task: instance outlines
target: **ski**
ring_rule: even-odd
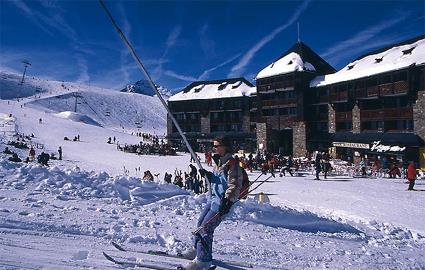
[[[150,263],[138,262],[134,261],[126,260],[122,258],[115,258],[115,257],[104,252],[103,253],[104,257],[115,264],[120,265],[124,267],[133,267],[131,268],[138,267],[147,269],[158,270],[184,270],[183,266],[179,265],[171,266],[163,266],[157,265]],[[209,270],[215,270],[216,266],[214,265],[209,268]]]
[[[146,251],[127,248],[113,241],[111,243],[117,250],[125,252],[131,252],[144,254],[156,256],[160,256],[164,257],[181,259],[186,260],[190,260],[188,259],[183,257],[182,255],[178,254],[170,254],[164,251],[150,250]],[[230,261],[225,261],[213,260],[214,265],[228,269],[233,269],[237,270],[245,268],[252,268],[254,267],[250,264],[246,264],[238,262]],[[244,268],[239,268],[242,267]]]

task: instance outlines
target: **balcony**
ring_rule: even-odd
[[[378,97],[379,93],[379,89],[378,86],[373,86],[371,87],[363,88],[359,88],[355,90],[355,97],[359,99],[365,99]]]
[[[364,120],[381,120],[402,119],[412,119],[413,117],[413,111],[412,107],[403,107],[401,108],[393,108],[381,109],[365,110],[361,110],[360,114],[362,122]]]
[[[342,92],[331,93],[330,96],[330,103],[345,102],[348,100],[348,91],[340,91]]]
[[[399,94],[403,93],[403,94],[408,92],[408,85],[407,81],[399,81],[394,83],[394,92],[395,94]]]
[[[408,85],[407,81],[397,81],[399,82],[390,83],[379,85],[379,91],[381,96],[389,96],[394,95],[407,94],[408,90]]]
[[[262,106],[268,106],[285,105],[295,105],[296,103],[296,99],[294,98],[289,98],[287,99],[281,99],[265,100],[261,101]]]
[[[351,111],[349,112],[336,112],[335,115],[335,121],[338,122],[345,122],[352,121],[352,113]]]

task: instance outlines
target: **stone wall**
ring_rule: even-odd
[[[293,127],[293,156],[296,157],[304,156],[305,155],[307,151],[306,130],[306,123],[302,121],[298,122],[294,122]]]
[[[268,149],[267,145],[269,134],[270,133],[267,127],[268,127],[267,123],[256,123],[256,129],[257,145],[257,149],[261,151],[267,151]],[[263,146],[261,150],[260,144],[261,145]]]
[[[425,140],[425,91],[419,91],[418,93],[418,97],[416,101],[413,106],[413,114],[414,128],[414,132],[424,140]]]
[[[360,133],[361,131],[361,124],[360,113],[360,109],[357,104],[353,107],[352,112],[352,132],[355,133]]]
[[[329,104],[328,105],[328,132],[331,133],[335,133],[336,131],[336,117],[334,108]]]
[[[205,133],[206,134],[210,133],[210,119],[209,114],[205,117],[201,115],[201,133]]]

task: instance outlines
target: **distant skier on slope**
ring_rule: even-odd
[[[209,269],[212,263],[212,247],[214,230],[218,227],[226,214],[228,214],[233,204],[239,197],[241,191],[243,179],[242,171],[239,165],[232,156],[232,149],[230,141],[227,137],[219,137],[214,140],[213,144],[215,150],[219,157],[218,162],[211,173],[201,168],[200,173],[202,177],[207,177],[210,181],[212,194],[211,199],[206,205],[201,215],[198,220],[198,227],[203,226],[202,230],[195,236],[194,243],[194,247],[183,253],[183,256],[190,259],[194,259],[190,263],[186,265],[184,269],[189,270],[198,270]],[[220,215],[216,216],[217,212]]]

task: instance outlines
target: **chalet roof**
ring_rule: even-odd
[[[226,98],[235,97],[250,96],[256,93],[256,89],[252,83],[241,77],[242,78],[233,78],[217,80],[203,81],[199,81],[191,83],[187,86],[181,91],[169,98],[169,101],[196,100],[205,99]]]
[[[371,52],[367,54],[363,55],[347,65],[336,73],[317,77],[312,80],[310,84],[311,87],[315,87],[328,85],[375,75],[386,72],[400,70],[413,65],[421,65],[425,64],[425,35],[423,35],[418,37]]]
[[[259,72],[256,77],[257,79],[279,75],[299,71],[309,71],[314,72],[318,74],[328,74],[337,71],[329,64],[304,43],[300,41],[295,44],[282,55],[265,68]]]

